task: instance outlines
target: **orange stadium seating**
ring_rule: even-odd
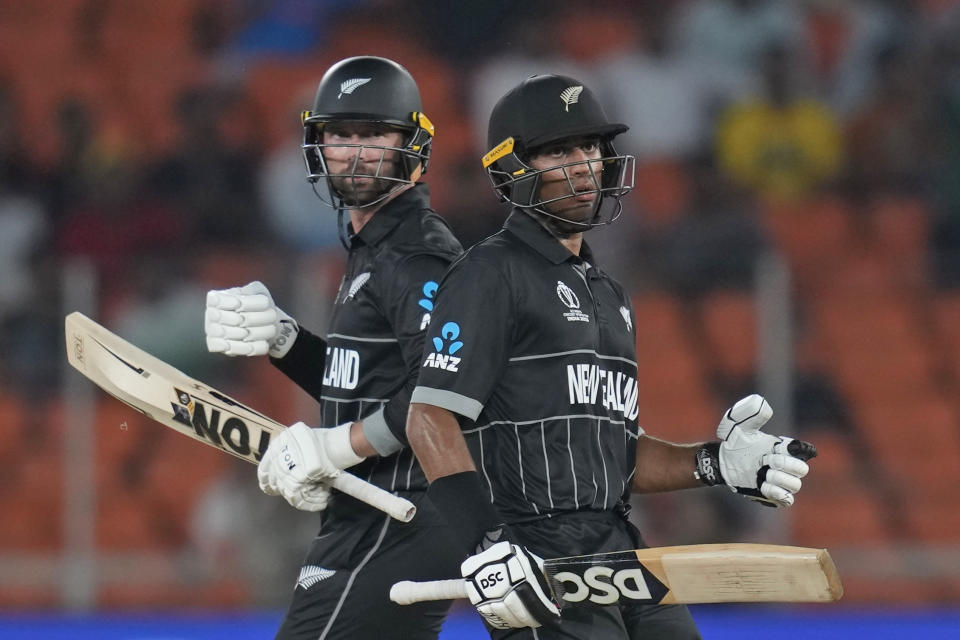
[[[685,314],[681,309],[678,300],[663,294],[649,294],[634,298],[633,302],[636,315],[639,399],[639,423],[653,435],[676,441],[699,441],[709,437],[720,414],[710,394],[705,376],[706,372],[699,355],[690,338]]]
[[[791,268],[800,334],[797,338],[797,369],[824,374],[838,391],[854,425],[849,433],[809,424],[801,436],[816,443],[820,453],[789,516],[791,543],[855,552],[868,551],[874,565],[844,579],[848,602],[956,602],[960,597],[960,580],[910,550],[955,550],[960,542],[960,494],[952,488],[952,477],[960,452],[960,292],[934,289],[930,263],[933,210],[924,199],[862,192],[856,201],[831,192],[801,203],[766,205],[758,220]],[[174,108],[182,91],[214,82],[214,60],[195,50],[192,22],[198,9],[216,7],[201,0],[91,3],[87,0],[0,0],[0,81],[10,81],[20,105],[20,131],[32,159],[49,168],[58,155],[57,109],[66,98],[79,98],[100,126],[98,145],[118,152],[157,157],[174,148],[179,131]],[[104,583],[97,598],[100,607],[244,606],[251,602],[251,587],[230,576],[192,582],[179,563],[189,543],[189,519],[199,497],[232,463],[226,455],[176,434],[97,391],[95,421],[96,549],[101,558],[148,555],[158,563],[157,585]],[[724,406],[737,398],[724,397],[724,383],[749,381],[756,371],[758,328],[753,293],[714,290],[695,302],[663,291],[635,294],[640,423],[652,435],[682,442],[709,439]],[[317,50],[304,57],[266,56],[249,61],[239,79],[253,116],[241,127],[256,127],[267,147],[299,137],[298,110],[309,107],[317,81],[330,63],[358,51],[396,58],[414,74],[438,134],[429,179],[438,210],[457,199],[459,184],[445,178],[461,161],[475,167],[474,137],[464,104],[468,87],[462,69],[390,23],[346,11]],[[61,397],[33,406],[11,392],[0,389],[0,467],[6,491],[0,493],[0,549],[11,554],[58,556],[64,541],[64,430],[71,425]],[[606,12],[563,15],[557,35],[581,62],[632,48],[639,30],[622,8]],[[308,418],[315,404],[273,368],[234,362],[240,379],[228,392],[282,422]],[[657,161],[640,165],[637,183],[654,227],[667,228],[683,215],[694,193],[679,162]],[[272,256],[237,255],[228,248],[208,247],[198,259],[194,278],[204,287],[219,287],[285,275]],[[27,582],[0,596],[1,607],[55,607],[60,599],[56,588]],[[342,256],[316,258],[317,295],[331,294],[340,278]],[[603,51],[596,49],[596,33],[605,33]]]

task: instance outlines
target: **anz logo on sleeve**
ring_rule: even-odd
[[[458,339],[460,334],[460,326],[455,322],[447,322],[442,327],[439,336],[432,337],[432,341],[435,351],[428,355],[422,366],[424,367],[437,368],[457,373],[461,358],[454,355],[462,349],[464,343]]]
[[[418,305],[426,311],[422,317],[420,328],[421,332],[430,324],[431,314],[434,308],[434,300],[438,287],[438,283],[434,281],[427,281],[422,288],[423,297],[418,301]]]

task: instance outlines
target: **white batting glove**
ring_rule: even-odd
[[[299,328],[294,319],[277,307],[265,285],[257,280],[242,287],[208,291],[205,316],[205,331],[208,350],[214,353],[222,353],[233,356],[255,356],[268,354],[276,358],[281,358],[288,352],[297,336]]]
[[[310,511],[319,511],[325,508],[329,497],[328,484],[346,468],[363,461],[353,450],[349,440],[350,422],[331,429],[314,429],[299,421],[272,439],[258,466],[258,478],[261,490],[268,495],[282,495],[294,508]]]
[[[497,629],[537,627],[560,616],[559,609],[548,594],[548,587],[542,569],[544,560],[520,546],[503,540],[483,551],[466,559],[461,566],[461,574],[466,580],[467,591],[471,602],[489,625]]]
[[[698,477],[708,485],[725,483],[734,491],[770,506],[789,507],[794,503],[794,496],[802,486],[801,478],[807,475],[809,468],[805,461],[816,456],[816,448],[810,443],[764,433],[760,430],[772,415],[772,409],[762,396],[755,394],[740,400],[726,412],[717,429],[717,436],[721,439],[720,443],[709,443],[697,452]]]

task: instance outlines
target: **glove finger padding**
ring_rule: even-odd
[[[240,326],[251,328],[262,327],[266,327],[275,328],[278,318],[278,314],[275,308],[265,310],[251,311],[244,312],[241,317]]]
[[[764,480],[761,484],[768,484],[780,487],[792,493],[798,492],[802,486],[802,482],[799,477],[772,468],[768,468],[765,474]]]
[[[237,288],[222,290],[209,290],[207,294],[206,305],[208,309],[212,309],[226,311],[235,311],[240,308],[239,289]]]
[[[222,353],[229,356],[256,356],[265,355],[269,349],[269,345],[266,341],[246,342],[215,337],[207,337],[206,342],[208,351],[212,353]]]
[[[273,497],[280,494],[276,487],[274,480],[274,474],[273,467],[276,455],[276,450],[271,451],[269,447],[257,467],[257,474],[259,486],[262,492]]]
[[[274,302],[269,294],[259,294],[251,295],[250,294],[238,296],[236,301],[236,305],[233,309],[247,314],[268,312],[273,310],[274,306]]]
[[[232,311],[262,311],[273,307],[274,303],[267,287],[258,281],[254,281],[242,287],[236,287],[220,290],[209,290],[207,296],[207,307],[214,308]]]
[[[768,482],[764,482],[761,486],[759,494],[768,500],[767,501],[755,496],[750,496],[754,499],[770,506],[780,507],[778,506],[787,507],[791,506],[794,502],[794,495],[782,487],[772,484]]]
[[[276,306],[268,290],[262,283],[255,281],[243,287],[208,291],[204,321],[205,332],[208,340],[208,349],[212,352],[249,356],[269,354],[281,359],[291,348],[299,329],[295,321]],[[255,345],[251,350],[238,344],[226,344],[212,339],[222,339],[236,343],[249,343]]]
[[[797,458],[788,455],[780,454],[769,454],[762,457],[762,463],[766,466],[786,473],[799,478],[805,477],[809,471],[809,467],[806,462]]]
[[[241,314],[231,311],[215,308],[207,307],[205,314],[205,327],[209,328],[221,326],[231,326],[235,327],[240,326],[243,318]]]
[[[278,320],[278,314],[275,308],[257,311],[249,311],[241,313],[208,307],[205,314],[205,324],[214,326],[219,325],[231,327],[274,327]]]
[[[207,327],[207,337],[218,338],[222,338],[229,341],[242,341],[249,335],[249,330],[243,327],[218,324],[212,324]]]
[[[260,326],[249,326],[240,328],[241,330],[247,332],[243,339],[245,341],[251,342],[262,341],[266,342],[274,338],[277,334],[276,326],[272,325]]]
[[[284,496],[292,506],[300,510],[315,512],[321,511],[325,509],[329,502],[330,496],[330,491],[327,485],[323,483],[314,483],[300,486],[296,491]]]

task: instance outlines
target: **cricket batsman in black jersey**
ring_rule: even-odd
[[[470,249],[442,279],[408,419],[407,436],[430,482],[429,497],[457,532],[464,560],[460,567],[471,600],[488,624],[493,638],[562,638],[687,640],[701,637],[686,607],[630,604],[565,609],[561,617],[541,571],[542,558],[626,550],[646,546],[626,517],[630,492],[656,492],[719,484],[775,506],[790,506],[808,468],[804,460],[815,454],[812,445],[759,431],[773,412],[758,394],[741,400],[722,417],[714,442],[678,444],[651,437],[639,426],[635,337],[638,330],[628,293],[606,273],[582,235],[592,227],[612,222],[620,213],[620,200],[632,187],[633,157],[617,154],[612,140],[628,127],[609,122],[592,91],[573,77],[545,75],[528,78],[505,95],[494,108],[489,123],[489,150],[482,161],[499,196],[514,207],[501,231]]]
[[[411,450],[406,446],[405,421],[439,280],[462,249],[444,221],[430,207],[428,187],[418,181],[428,166],[434,127],[423,113],[418,87],[408,71],[389,59],[368,56],[345,59],[332,66],[321,79],[312,110],[303,114],[304,152],[310,182],[325,180],[334,208],[349,213],[348,262],[325,339],[308,331],[277,307],[262,283],[208,292],[205,327],[209,351],[241,356],[269,355],[272,363],[321,403],[319,429],[300,422],[273,439],[257,469],[261,489],[303,510],[324,511],[320,530],[306,557],[277,639],[344,640],[395,638],[436,639],[450,603],[434,603],[409,611],[388,601],[389,585],[411,573],[424,578],[442,578],[456,572],[460,562],[439,513],[422,499],[428,483]],[[324,482],[349,467],[351,472],[418,505],[417,516],[406,525],[344,494],[332,493]]]

